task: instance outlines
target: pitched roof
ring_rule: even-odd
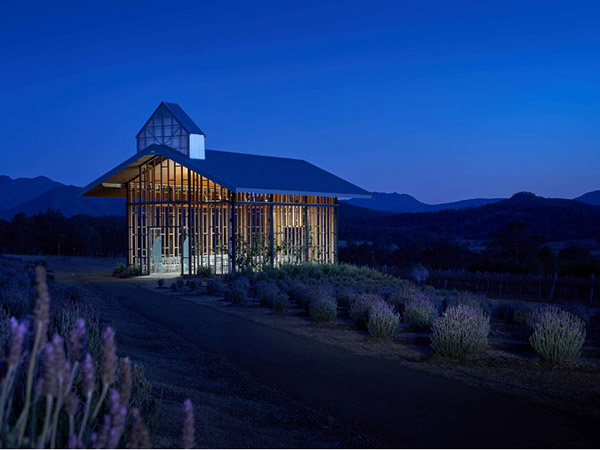
[[[349,198],[371,198],[371,194],[359,187],[303,160],[211,150],[206,150],[205,159],[193,159],[167,146],[154,144],[131,157],[115,168],[83,188],[82,195],[91,196],[125,196],[125,189],[106,188],[103,183],[123,184],[136,177],[138,166],[157,156],[168,158],[208,178],[233,192],[255,192],[279,194],[314,195]]]
[[[160,104],[152,114],[137,134],[138,135],[143,130],[159,108],[163,106],[170,112],[179,123],[188,133],[192,134],[196,134],[205,135],[204,133],[187,114],[179,105],[175,103],[165,102],[161,102]]]

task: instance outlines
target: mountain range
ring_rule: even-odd
[[[345,203],[352,205],[384,212],[399,213],[410,213],[433,212],[452,209],[462,209],[482,206],[499,202],[507,199],[503,198],[477,198],[438,204],[429,204],[421,202],[414,197],[407,194],[393,193],[373,192],[373,199],[356,199],[346,200]],[[582,195],[572,200],[575,200],[594,205],[600,205],[600,190],[596,190]]]
[[[558,241],[578,239],[600,239],[600,206],[576,200],[538,197],[532,193],[517,193],[510,198],[476,207],[416,213],[395,213],[371,210],[350,204],[342,204],[340,210],[340,234],[344,239],[360,241],[368,240],[390,242],[401,240],[428,240],[442,238],[453,238],[459,240],[486,240],[491,238],[501,229],[505,228],[512,222],[521,222],[529,225],[529,231],[541,236],[546,241]]]
[[[84,197],[79,195],[81,188],[73,185],[66,185],[43,176],[32,178],[19,178],[13,179],[7,176],[0,176],[0,219],[10,220],[15,214],[20,213],[31,215],[51,209],[60,210],[65,216],[70,217],[79,214],[85,214],[93,216],[114,215],[125,215],[124,199]],[[375,192],[373,199],[354,199],[341,202],[345,210],[357,221],[361,215],[364,219],[376,216],[383,216],[395,213],[431,213],[449,210],[458,210],[481,207],[503,202],[508,199],[496,198],[478,198],[440,204],[426,204],[407,194]],[[600,206],[600,189],[585,194],[572,200]],[[382,213],[388,214],[375,214],[375,211]]]
[[[0,219],[10,220],[15,214],[20,213],[31,215],[51,209],[60,210],[65,216],[69,217],[80,214],[85,214],[93,216],[116,215],[125,215],[125,199],[83,197],[79,195],[82,188],[76,186],[63,184],[42,176],[33,178],[19,178],[15,179],[5,176],[0,176],[0,204],[4,207],[0,211]]]

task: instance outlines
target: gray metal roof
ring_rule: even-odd
[[[179,123],[188,133],[193,134],[205,135],[204,133],[187,114],[178,104],[163,101],[155,110],[137,134],[138,136],[152,118],[156,112],[160,107],[164,105],[167,109],[175,118]]]
[[[348,198],[371,198],[371,193],[345,180],[303,160],[211,150],[206,150],[206,159],[193,159],[167,146],[154,144],[139,152],[82,189],[82,195],[95,196],[125,196],[125,189],[104,188],[102,183],[125,183],[137,176],[137,167],[155,156],[162,156],[172,160],[208,178],[233,192],[255,192],[279,194],[313,195]]]

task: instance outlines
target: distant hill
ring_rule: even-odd
[[[51,209],[60,210],[65,216],[69,217],[80,214],[85,214],[93,216],[114,215],[125,215],[125,199],[83,197],[79,195],[81,188],[74,186],[68,186],[44,177],[11,179],[3,176],[0,180],[0,186],[4,186],[8,192],[13,192],[12,200],[1,204],[5,207],[8,203],[8,208],[0,210],[0,219],[10,220],[16,213],[23,213],[31,215]]]
[[[447,203],[439,204],[426,204],[407,194],[374,192],[374,199],[353,199],[345,201],[345,203],[355,206],[386,212],[406,213],[433,212],[448,209],[460,209],[480,206],[497,202],[504,199],[498,198],[482,198],[470,199]]]
[[[19,178],[13,179],[7,176],[0,175],[0,208],[5,209],[10,209],[20,204],[28,201],[56,187],[64,186],[60,183],[52,180],[46,177],[41,176],[33,178]]]
[[[582,195],[574,199],[575,200],[586,203],[598,206],[600,206],[600,190],[595,190],[597,191],[592,191]]]
[[[340,209],[340,236],[347,240],[372,240],[383,239],[389,241],[405,240],[409,238],[433,239],[437,238],[474,239],[488,239],[494,236],[497,231],[511,222],[518,221],[530,224],[532,231],[542,235],[547,241],[558,241],[571,239],[596,238],[600,235],[600,207],[573,200],[542,198],[529,193],[519,193],[508,199],[476,207],[461,209],[450,209],[433,212],[390,214],[383,214],[349,205],[343,205]]]

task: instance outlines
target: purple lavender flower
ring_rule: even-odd
[[[79,407],[80,402],[78,397],[76,393],[72,391],[70,392],[69,392],[65,399],[65,412],[70,416],[75,416]]]
[[[47,396],[49,395],[56,396],[58,392],[58,379],[56,371],[56,364],[55,351],[54,347],[51,343],[47,343],[44,347],[43,356],[43,368],[44,366],[43,376],[44,384],[43,382],[42,394]]]
[[[115,382],[116,374],[117,357],[116,354],[116,347],[114,339],[115,334],[111,327],[107,327],[103,334],[103,351],[101,363],[102,380],[103,384],[110,385]]]
[[[111,428],[111,422],[110,415],[106,414],[103,421],[102,426],[96,440],[95,439],[94,448],[102,449],[107,448],[108,441]]]
[[[183,437],[183,447],[186,449],[194,448],[196,446],[195,439],[194,416],[193,407],[192,403],[190,399],[186,399],[184,402],[184,413],[182,439]]]
[[[112,419],[118,415],[119,409],[121,405],[120,402],[120,396],[118,392],[114,389],[110,389],[109,400],[109,411]]]
[[[119,393],[121,398],[121,403],[126,406],[129,404],[131,393],[132,383],[131,360],[126,356],[125,358],[121,358],[120,363],[119,389]]]
[[[127,448],[134,449],[145,449],[151,447],[148,430],[140,416],[138,408],[133,408],[131,412],[131,424],[127,446]]]
[[[20,325],[14,317],[11,317],[9,326],[11,335],[9,355],[7,359],[8,364],[15,366],[19,364],[21,358],[25,336],[27,329],[27,323],[23,321]]]
[[[87,333],[85,325],[85,320],[81,318],[78,318],[74,327],[71,332],[70,338],[71,348],[71,353],[74,361],[82,361],[85,355],[85,351],[87,340]]]
[[[127,413],[127,408],[121,405],[117,408],[117,410],[113,415],[111,412],[111,429],[109,435],[108,448],[116,448],[123,433],[125,428],[125,421]]]
[[[67,448],[72,449],[74,449],[83,448],[83,446],[79,440],[78,440],[76,435],[75,434],[71,434],[68,440]]]
[[[89,353],[85,356],[82,368],[82,389],[87,398],[91,396],[95,389],[95,377],[93,364],[92,359]]]
[[[94,432],[90,435],[90,439],[91,447],[95,449],[101,448],[98,445],[98,434]]]
[[[65,351],[64,346],[64,342],[61,336],[57,334],[55,334],[52,339],[52,345],[54,349],[54,357],[56,377],[58,382],[62,384],[66,378],[66,366],[67,364]]]

